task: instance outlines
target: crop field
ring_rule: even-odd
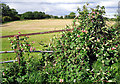
[[[72,24],[72,19],[46,19],[42,20],[30,20],[16,21],[7,23],[2,25],[2,36],[9,35],[14,35],[19,33],[17,32],[21,32],[21,34],[34,33],[39,32],[43,32],[47,31],[56,30],[64,29],[66,25],[68,25]],[[42,42],[47,44],[51,41],[49,40],[55,35],[60,33],[51,33],[49,34],[36,35],[28,36],[31,38],[27,39],[31,42],[33,41],[35,42],[34,44],[34,48],[35,46],[36,50],[41,50],[42,48],[39,43],[42,41]],[[7,51],[11,50],[11,46],[9,41],[8,38],[2,38],[2,51]],[[2,56],[0,60],[0,61],[3,60],[1,61],[8,60],[13,60],[15,57],[15,53],[4,53],[6,54],[2,54]],[[37,55],[38,54],[40,53],[33,53]]]

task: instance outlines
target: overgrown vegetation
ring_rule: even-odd
[[[107,26],[106,25],[103,15],[105,14],[105,10],[104,6],[100,7],[98,6],[94,9],[92,8],[88,9],[87,6],[83,6],[82,10],[78,9],[79,16],[75,17],[74,21],[72,26],[67,26],[66,29],[73,29],[70,31],[66,31],[61,34],[61,37],[54,37],[47,50],[52,50],[55,52],[53,53],[41,53],[41,58],[36,60],[29,55],[29,58],[24,60],[20,61],[20,64],[16,63],[11,64],[8,68],[3,71],[3,83],[37,83],[42,82],[40,83],[61,82],[73,82],[84,83],[109,82],[120,83],[120,40],[119,42],[120,37],[119,32],[115,27],[111,27]],[[16,49],[20,49],[18,47],[17,45]],[[22,60],[23,56],[20,56],[21,58]],[[17,40],[15,40],[16,44]],[[21,49],[17,51],[21,51]],[[27,48],[28,50],[31,48]]]
[[[83,10],[78,9],[79,16],[77,16],[75,20],[73,22],[73,27],[72,25],[73,30],[69,32],[63,32],[62,36],[59,38],[55,38],[54,41],[54,46],[53,43],[52,43],[49,49],[55,51],[55,53],[51,54],[42,54],[46,59],[45,71],[48,72],[49,77],[49,81],[54,82],[61,80],[65,82],[111,82],[118,82],[120,77],[119,75],[120,73],[118,72],[120,68],[118,65],[120,64],[120,58],[119,60],[120,55],[119,51],[120,49],[119,45],[120,43],[119,39],[120,37],[119,32],[114,28],[110,27],[106,27],[106,24],[104,19],[103,16],[105,14],[105,10],[104,6],[102,7],[97,6],[96,9],[94,9],[88,10],[86,6],[83,6]],[[70,28],[70,26],[67,26],[67,28]]]

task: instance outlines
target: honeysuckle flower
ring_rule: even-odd
[[[91,17],[94,18],[94,16]]]
[[[49,73],[47,72],[46,72],[47,74]]]
[[[76,82],[76,80],[75,78],[73,82]]]
[[[102,60],[102,63],[104,63],[104,60]]]
[[[18,37],[18,35],[13,36],[16,37]]]
[[[80,37],[80,35],[77,35],[77,37]]]
[[[87,31],[84,32],[87,33]]]
[[[5,75],[4,71],[3,73],[2,71],[3,75],[4,77]]]
[[[28,38],[29,38],[29,36],[25,36]]]
[[[96,13],[99,14],[99,12]]]
[[[90,50],[89,46],[88,48],[87,46],[86,49]]]
[[[100,39],[97,38],[97,42],[100,42]]]
[[[13,43],[13,41],[10,42]]]
[[[21,52],[22,51],[25,49],[21,48]]]
[[[111,50],[115,50],[117,48],[112,47]]]
[[[83,29],[82,32],[84,32]]]
[[[65,80],[61,79],[60,78],[59,82],[63,82]]]
[[[21,34],[21,32],[17,32],[20,34]]]
[[[114,82],[112,80],[108,80],[108,82]]]
[[[31,46],[29,43],[28,46]]]
[[[30,51],[34,50],[32,49],[34,48],[30,47]]]
[[[91,12],[94,14],[95,14],[95,12]]]
[[[118,47],[118,45],[115,45],[115,47]]]
[[[111,49],[107,48],[107,52],[108,51]]]
[[[100,75],[100,73],[97,73],[97,75]]]
[[[83,30],[81,31],[87,33],[87,31],[85,30]]]
[[[32,43],[35,43],[33,40]]]
[[[86,69],[88,71],[91,69]]]
[[[90,16],[90,14],[87,15]]]
[[[98,54],[96,54],[96,57],[98,57]]]

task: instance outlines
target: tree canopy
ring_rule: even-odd
[[[72,12],[68,15],[65,15],[65,18],[68,19],[74,19],[76,15],[74,14],[76,13]]]
[[[20,16],[19,18],[18,13],[15,8],[14,10],[12,7],[12,9],[7,5],[3,3],[0,4],[1,5],[2,13],[2,18],[3,16],[2,21],[4,22],[18,20],[20,20]]]

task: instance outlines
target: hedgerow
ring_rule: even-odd
[[[21,44],[25,43],[24,44],[24,46],[18,45],[20,46],[17,46],[18,40],[20,40],[21,39],[14,40],[15,41],[9,40],[12,42],[12,46],[15,45],[13,49],[17,49],[16,51],[17,57],[20,52],[22,52],[22,55],[20,55],[20,59],[23,59],[18,65],[18,63],[14,63],[6,69],[3,72],[3,83],[39,83],[39,82],[43,83],[64,82],[68,82],[72,83],[73,82],[82,83],[86,83],[107,82],[112,82],[119,83],[120,77],[120,44],[119,37],[120,39],[119,31],[118,31],[113,27],[111,27],[107,26],[103,16],[105,13],[105,9],[103,5],[102,7],[98,6],[94,9],[92,8],[88,8],[88,7],[84,5],[82,10],[78,9],[79,16],[78,14],[73,21],[73,25],[71,26],[66,26],[66,29],[71,29],[71,31],[63,31],[60,37],[54,37],[48,48],[45,50],[51,50],[55,52],[51,53],[41,53],[41,55],[39,59],[37,59],[37,60],[30,56],[30,52],[28,55],[29,55],[29,59],[24,59],[24,52],[25,50],[29,51],[31,48],[31,44],[29,47],[29,42],[25,40],[27,38],[22,38]]]
[[[87,8],[86,6],[83,6],[83,10],[78,9],[79,16],[78,16],[74,19],[73,24],[72,26],[67,26],[67,29],[72,29],[70,28],[74,29],[70,31],[66,31],[62,33],[61,37],[56,37],[54,38],[52,43],[49,48],[49,50],[52,50],[56,52],[49,54],[46,53],[42,55],[46,58],[45,65],[45,72],[47,72],[49,77],[49,79],[47,79],[51,82],[82,82],[115,82],[119,81],[115,78],[120,78],[118,72],[120,68],[118,65],[120,64],[120,58],[119,60],[120,55],[119,48],[120,50],[119,43],[120,43],[119,38],[119,32],[114,28],[107,26],[103,16],[105,14],[105,10],[104,6],[100,7],[98,5],[95,9],[91,8]]]

